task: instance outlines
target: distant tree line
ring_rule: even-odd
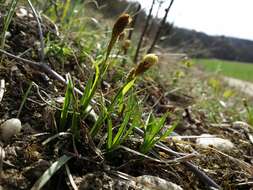
[[[249,62],[253,62],[253,41],[235,38],[222,36],[210,36],[203,33],[192,30],[175,27],[174,28],[173,23],[166,23],[163,27],[160,33],[162,34],[159,40],[159,45],[163,47],[169,47],[178,52],[187,53],[190,57],[207,58],[216,58],[220,59],[240,61]],[[126,0],[97,0],[99,6],[102,6],[101,11],[106,17],[112,18],[116,17],[127,9],[128,12],[134,12],[138,4],[137,2],[129,2]],[[141,31],[144,26],[147,15],[143,10],[139,12],[137,21],[136,22],[137,30]],[[152,16],[152,28],[159,28],[159,24],[162,20]],[[156,30],[148,30],[148,37],[154,38],[156,34]]]

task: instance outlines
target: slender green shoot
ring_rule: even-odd
[[[60,120],[60,131],[64,131],[65,129],[68,117],[71,104],[73,101],[73,96],[74,88],[72,80],[71,79],[69,75],[68,78],[68,83],[65,95],[63,106],[61,113]]]
[[[110,115],[109,115],[107,119],[108,123],[108,132],[107,149],[108,151],[113,150],[115,149],[127,139],[132,132],[133,130],[137,125],[141,119],[141,115],[139,111],[138,110],[138,106],[136,100],[132,94],[128,99],[126,106],[124,110],[123,116],[123,120],[121,124],[120,124],[118,128],[116,128],[117,132],[113,138],[113,130],[112,123]],[[132,120],[132,126],[131,124],[129,128],[129,124]]]
[[[4,48],[6,37],[6,33],[8,29],[12,19],[13,15],[14,15],[16,6],[17,6],[18,0],[12,0],[9,6],[7,15],[6,16],[4,19],[3,32],[2,30],[1,39],[1,49],[5,49]]]
[[[79,140],[80,138],[80,120],[79,115],[81,115],[74,110],[72,117],[71,130],[72,133],[75,138]]]
[[[86,112],[89,105],[97,89],[99,82],[100,84],[101,78],[100,71],[98,63],[96,62],[95,64],[94,62],[95,72],[94,76],[89,79],[82,97],[80,101],[81,112],[81,116],[83,116]]]
[[[71,0],[66,0],[63,7],[63,13],[61,19],[62,23],[64,21],[68,13],[68,11],[70,8],[71,4]]]
[[[69,160],[73,157],[64,155],[62,156],[47,169],[43,174],[36,182],[31,189],[32,190],[37,190],[42,189],[43,186],[52,178],[55,173],[69,161]]]
[[[26,101],[30,92],[33,85],[33,82],[31,81],[27,90],[24,95],[20,106],[17,114],[17,118],[19,118],[20,115]]]
[[[108,107],[106,112],[102,112],[99,116],[97,120],[90,131],[91,136],[96,136],[96,135],[102,126],[102,125],[106,119],[108,115],[109,112],[110,114],[113,110],[116,103],[119,103],[120,110],[118,111],[121,112],[122,106],[123,98],[127,93],[133,86],[136,79],[136,78],[133,79],[127,82],[120,88],[115,96]]]

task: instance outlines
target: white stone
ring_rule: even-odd
[[[196,144],[200,145],[202,147],[206,148],[210,146],[212,146],[216,148],[221,151],[229,151],[233,149],[234,148],[234,144],[230,141],[229,140],[216,137],[213,135],[207,134],[203,134],[198,138],[196,140]]]
[[[252,128],[248,123],[241,121],[236,121],[234,122],[233,122],[232,126],[235,128],[242,128],[246,130],[249,130],[247,129]]]
[[[22,126],[21,127],[21,122],[20,120],[16,118],[11,118],[13,119],[6,120],[0,127],[0,140],[6,141],[10,140],[11,136],[12,138],[13,136],[18,134],[21,130]]]
[[[19,17],[23,17],[28,15],[28,11],[24,8],[20,8],[16,13],[17,16]]]
[[[141,189],[146,190],[152,190],[156,189],[163,190],[184,190],[181,187],[171,182],[169,182],[161,178],[154,176],[147,175],[143,175],[143,176],[136,177],[136,182],[138,187],[141,186]]]

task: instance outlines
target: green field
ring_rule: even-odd
[[[253,64],[240,62],[231,61],[227,61],[215,59],[194,59],[193,62],[201,67],[205,70],[210,72],[214,72],[219,73],[225,76],[237,78],[239,79],[253,82]]]

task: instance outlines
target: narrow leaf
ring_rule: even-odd
[[[40,190],[50,179],[62,166],[64,166],[65,163],[72,158],[72,157],[64,155],[61,157],[48,168],[43,174],[36,182],[33,186],[31,190]]]

